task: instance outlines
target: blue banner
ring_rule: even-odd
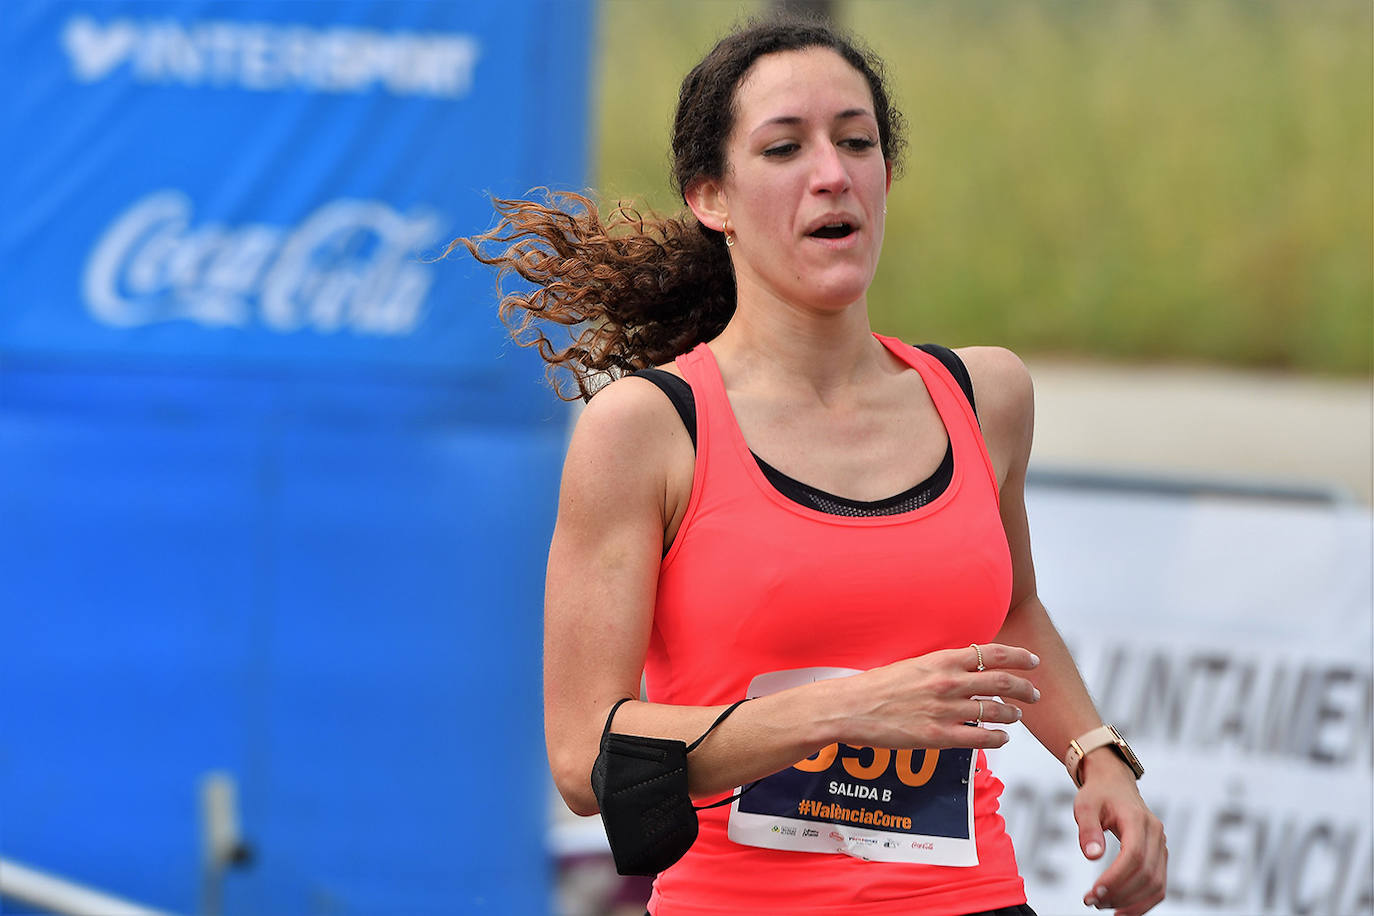
[[[468,3],[434,2],[151,2],[7,3],[0,70],[13,95],[5,104],[0,184],[7,215],[0,237],[0,267],[6,279],[0,313],[0,355],[100,355],[219,364],[296,367],[326,364],[492,372],[504,338],[493,313],[490,276],[466,264],[430,262],[448,240],[491,225],[490,195],[523,194],[536,184],[577,188],[583,180],[588,9],[587,2]]]
[[[550,904],[545,829],[549,783],[540,727],[540,583],[553,517],[565,427],[533,353],[515,350],[499,323],[491,273],[466,258],[433,262],[447,241],[493,224],[490,196],[583,185],[591,0],[504,2],[0,2],[0,437],[0,633],[0,855],[167,911],[240,913],[544,913]],[[249,865],[217,877],[202,848],[201,784],[212,773],[233,779]]]

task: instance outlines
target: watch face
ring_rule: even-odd
[[[1143,767],[1139,760],[1125,740],[1121,736],[1113,726],[1111,731],[1116,740],[1116,746],[1124,760],[1126,761],[1138,779],[1143,773]]]

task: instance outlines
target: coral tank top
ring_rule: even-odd
[[[992,641],[1008,612],[1012,564],[998,509],[998,486],[975,417],[958,384],[937,359],[892,338],[877,339],[921,375],[948,434],[954,455],[953,479],[943,493],[924,507],[896,515],[853,517],[826,514],[788,500],[765,479],[737,426],[714,356],[704,343],[676,361],[696,398],[698,434],[694,478],[686,516],[661,568],[645,674],[649,701],[676,705],[719,705],[824,678],[844,676],[936,650]],[[1025,903],[1024,888],[997,804],[1003,786],[989,771],[982,751],[856,748],[840,743],[763,780],[733,804],[699,812],[700,835],[686,857],[657,877],[648,909],[657,916],[757,913],[815,914],[964,914]]]

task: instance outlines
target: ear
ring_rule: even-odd
[[[724,226],[728,216],[728,202],[723,188],[718,180],[704,177],[693,180],[686,189],[685,198],[690,209],[701,224],[716,231],[724,231]]]

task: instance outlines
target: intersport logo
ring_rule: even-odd
[[[168,19],[115,19],[103,23],[88,15],[73,15],[64,22],[60,38],[75,80],[90,84],[111,77],[126,65],[134,81],[145,84],[240,89],[254,91],[303,90],[336,93],[365,93],[379,88],[396,95],[460,98],[470,94],[481,47],[473,36],[455,33],[391,31],[351,27],[321,28],[295,24],[222,20],[186,23]]]
[[[123,328],[185,320],[210,328],[264,328],[280,334],[308,330],[324,334],[351,332],[358,335],[392,337],[412,334],[419,326],[433,281],[433,267],[417,260],[417,252],[439,241],[439,221],[433,214],[404,215],[379,201],[339,199],[323,205],[295,226],[194,224],[191,201],[186,194],[169,188],[141,198],[112,220],[91,250],[82,275],[82,295],[90,315],[101,324]]]

